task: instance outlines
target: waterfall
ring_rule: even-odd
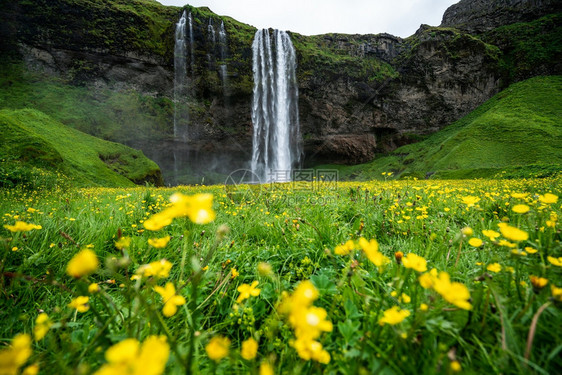
[[[227,101],[228,94],[228,71],[226,63],[226,60],[228,53],[227,37],[225,28],[223,20],[221,23],[219,30],[219,56],[221,63],[219,67],[221,80],[222,81],[224,102],[226,107],[228,100]]]
[[[301,147],[298,107],[298,87],[296,77],[296,54],[289,35],[285,31],[274,30],[272,37],[267,29],[256,31],[252,47],[253,51],[253,71],[254,83],[252,109],[253,135],[253,147],[251,164],[252,172],[259,177],[262,182],[270,181],[277,182],[290,181],[292,168],[300,163]]]
[[[227,55],[227,43],[225,26],[223,21],[221,21],[221,24],[219,30],[219,45],[220,59],[224,61],[226,59]]]
[[[193,22],[192,13],[190,12],[188,16],[189,29],[190,47],[190,61],[191,75],[191,79],[193,80],[195,76],[195,67],[194,46],[194,41],[193,26]],[[194,87],[193,84],[192,87]]]
[[[214,70],[214,58],[216,46],[216,35],[215,30],[213,24],[212,18],[209,18],[209,20],[207,30],[207,36],[209,44],[208,54],[207,55],[209,67],[209,70]]]
[[[186,101],[188,92],[187,69],[187,57],[186,34],[186,12],[184,11],[181,17],[176,25],[175,36],[174,63],[174,139],[182,138],[184,141],[187,137],[188,131],[189,115]]]

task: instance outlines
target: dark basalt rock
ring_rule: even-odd
[[[539,18],[548,14],[557,13],[562,11],[562,2],[558,0],[462,0],[448,8],[444,14],[441,25],[443,27],[454,27],[458,29],[472,34],[485,32],[501,26],[521,22],[530,21]]]

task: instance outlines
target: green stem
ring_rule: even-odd
[[[518,296],[520,302],[523,302],[522,291],[521,293],[520,276],[520,264],[519,260],[516,260],[516,273],[515,280],[516,288]]]
[[[188,352],[186,360],[186,375],[192,374],[193,357],[195,346],[195,333],[199,312],[197,305],[198,287],[201,277],[201,271],[199,271],[192,277],[191,293],[191,297],[189,303],[189,308],[191,312],[192,328],[189,334],[189,343]]]

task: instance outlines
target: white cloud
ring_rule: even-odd
[[[313,35],[333,32],[338,33],[357,34],[380,33],[384,32],[403,37],[411,36],[422,23],[436,26],[440,24],[444,11],[459,0],[345,0],[280,0],[276,1],[256,0],[188,0],[157,0],[163,4],[181,6],[188,4],[194,6],[208,6],[211,10],[220,15],[226,15],[245,23],[261,28],[270,27],[292,31],[307,35]]]

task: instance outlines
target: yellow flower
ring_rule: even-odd
[[[427,311],[429,308],[427,304],[423,303],[421,304],[420,305],[420,310],[423,311]]]
[[[37,316],[35,323],[34,330],[33,328],[34,337],[35,341],[40,341],[47,333],[52,325],[52,323],[46,313],[42,313]]]
[[[293,342],[293,346],[297,351],[299,357],[305,360],[311,360],[311,359],[323,364],[328,364],[331,359],[330,354],[325,350],[320,342],[306,338],[298,338]]]
[[[512,207],[512,211],[521,214],[527,213],[530,209],[530,207],[526,205],[522,204],[519,204]]]
[[[486,269],[491,272],[497,273],[501,271],[502,268],[500,264],[498,263],[494,263],[489,265],[488,265]]]
[[[349,254],[349,253],[355,249],[355,245],[353,241],[352,240],[348,240],[345,244],[336,246],[335,251],[334,249],[335,254],[344,256]]]
[[[459,372],[463,369],[462,368],[459,362],[455,360],[450,363],[450,367],[453,372]]]
[[[481,239],[474,237],[468,241],[469,245],[473,246],[474,247],[478,247],[482,246],[483,242]]]
[[[91,295],[92,294],[96,293],[100,291],[100,288],[98,284],[96,283],[91,283],[88,287],[88,291]]]
[[[115,247],[120,250],[122,250],[130,247],[131,239],[130,237],[121,237],[115,243]]]
[[[539,196],[539,201],[546,204],[552,204],[557,202],[558,200],[558,196],[555,195],[550,193],[546,193],[548,194],[540,195]]]
[[[76,309],[79,313],[85,312],[89,310],[89,306],[88,304],[89,300],[89,296],[80,296],[78,297],[73,299],[68,305],[70,307]]]
[[[96,254],[92,250],[88,249],[84,249],[79,252],[71,259],[67,265],[66,270],[67,274],[75,278],[79,278],[87,275],[97,270],[99,263]]]
[[[154,215],[148,219],[144,221],[143,225],[147,230],[154,231],[160,230],[162,228],[172,223],[173,217],[168,215],[165,211],[161,212]]]
[[[237,277],[238,275],[239,277],[239,272],[235,269],[237,268],[231,268],[231,278],[233,279]]]
[[[562,302],[562,288],[559,288],[551,284],[551,290],[553,299],[559,302]]]
[[[35,363],[28,366],[22,371],[22,375],[37,375],[39,372],[39,365],[36,363]]]
[[[492,230],[483,230],[482,233],[484,235],[490,239],[491,241],[495,241],[497,237],[501,236],[499,235],[501,234],[497,232]]]
[[[378,251],[379,247],[378,242],[374,239],[367,241],[365,238],[361,237],[358,243],[365,253],[368,259],[377,267],[381,267],[390,262],[390,259]]]
[[[210,341],[205,348],[206,352],[210,359],[217,362],[227,356],[229,352],[230,340],[227,338],[218,336],[214,336]]]
[[[157,286],[153,288],[157,293],[161,295],[164,305],[162,312],[165,317],[170,317],[176,314],[177,310],[177,306],[180,306],[186,303],[186,301],[184,297],[180,295],[176,295],[176,290],[174,284],[169,282],[163,287]]]
[[[136,275],[146,277],[153,277],[157,279],[165,278],[169,277],[169,274],[172,267],[172,263],[165,259],[163,259],[158,261],[152,262],[148,264],[142,265],[136,270]]]
[[[465,227],[461,229],[461,233],[466,237],[472,236],[473,235],[473,231],[472,228],[468,227]]]
[[[143,223],[144,227],[149,230],[154,231],[158,230],[170,224],[174,218],[187,217],[193,222],[199,224],[205,224],[211,222],[215,219],[216,215],[212,208],[212,202],[213,198],[212,194],[198,194],[191,196],[187,196],[180,193],[175,193],[170,198],[172,205],[161,212],[154,215]]]
[[[258,344],[258,343],[255,339],[251,338],[248,339],[242,342],[241,353],[242,358],[246,359],[247,360],[251,360],[255,358],[257,354]]]
[[[531,247],[525,247],[525,249],[524,249],[527,253],[532,254],[536,253],[538,250]]]
[[[465,197],[461,197],[462,202],[468,206],[466,207],[471,207],[473,206],[480,201],[480,198],[473,196],[463,196]]]
[[[163,374],[169,357],[170,349],[165,336],[149,336],[141,345],[135,338],[128,338],[112,346],[106,351],[105,356],[108,363],[103,365],[94,375],[119,375],[130,374],[159,375]]]
[[[293,303],[300,306],[307,307],[312,305],[313,301],[317,299],[319,295],[318,290],[314,286],[310,280],[306,280],[299,283],[297,287],[293,293],[292,298]]]
[[[507,241],[503,239],[498,242],[499,247],[500,246],[503,246],[511,248],[513,248],[517,247],[517,245],[511,242]]]
[[[515,198],[516,199],[524,199],[530,194],[526,193],[511,193],[511,197]]]
[[[550,256],[548,256],[547,259],[550,263],[556,266],[561,267],[562,267],[562,257],[557,258]]]
[[[535,289],[541,289],[545,287],[548,283],[548,280],[545,278],[532,275],[529,276],[531,283]]]
[[[18,334],[13,339],[11,345],[7,348],[0,350],[0,373],[9,375],[13,374],[17,374],[19,369],[24,365],[32,354],[31,341],[31,337],[27,334]]]
[[[437,276],[437,271],[434,267],[430,272],[425,273],[421,275],[418,279],[421,286],[426,289],[433,288],[434,283]]]
[[[193,222],[197,224],[206,224],[213,221],[216,215],[212,208],[213,194],[198,194],[191,196],[185,196],[180,193],[176,193],[170,197],[170,201],[174,204],[174,208],[177,212],[177,217],[187,216]]]
[[[308,279],[307,281],[300,282],[291,296],[284,295],[283,301],[279,307],[279,311],[284,314],[289,314],[289,324],[294,328],[296,339],[292,345],[297,351],[299,357],[305,360],[314,360],[324,364],[329,363],[330,359],[329,353],[323,349],[322,344],[314,340],[324,332],[328,332],[333,330],[333,326],[331,322],[327,320],[327,313],[325,309],[313,306],[314,300],[318,298],[319,292]]]
[[[262,362],[259,369],[259,375],[274,375],[274,371],[272,366],[267,362]]]
[[[273,272],[272,267],[269,263],[261,262],[260,262],[257,267],[258,274],[261,276],[269,276],[273,275]]]
[[[401,310],[398,306],[394,306],[389,309],[383,312],[383,317],[379,318],[379,323],[381,326],[385,324],[395,325],[401,322],[410,315],[410,311],[406,310]]]
[[[4,229],[5,228],[12,232],[21,232],[30,231],[35,229],[40,230],[38,229],[42,229],[42,226],[29,223],[29,224],[22,221],[15,221],[17,222],[13,225],[4,225]]]
[[[258,296],[260,293],[260,289],[256,288],[256,287],[259,283],[258,281],[254,281],[251,285],[245,284],[240,285],[237,289],[240,294],[236,301],[238,303],[239,303],[246,299],[250,298],[250,296]]]
[[[295,333],[297,337],[314,339],[320,336],[321,332],[330,332],[333,330],[333,326],[331,322],[327,320],[327,313],[325,309],[318,307],[312,306],[308,308],[301,310],[297,308],[295,311],[299,311],[300,320],[298,320],[296,314],[292,315],[290,321],[295,329]]]
[[[167,245],[170,240],[171,237],[169,236],[164,236],[166,237],[158,238],[154,238],[148,239],[148,244],[155,248],[163,248]]]
[[[406,303],[410,303],[411,301],[411,297],[404,293],[402,293],[401,298],[400,296],[399,301]]]
[[[402,259],[404,255],[402,251],[398,251],[394,254],[396,262],[400,265],[402,261]]]
[[[437,292],[446,300],[450,303],[454,305],[463,309],[468,310],[472,309],[472,305],[468,301],[470,298],[470,294],[467,287],[463,284],[456,282],[451,282],[449,274],[446,272],[440,272],[438,276],[434,280],[433,289]]]
[[[499,228],[503,236],[508,239],[512,241],[526,241],[529,237],[528,233],[515,227],[509,226],[510,225],[505,225]]]
[[[137,361],[137,374],[150,375],[158,375],[163,374],[169,357],[170,349],[165,336],[161,335],[162,336],[150,336],[145,340],[141,346],[139,355]]]
[[[413,253],[408,253],[402,260],[402,262],[405,268],[409,268],[419,272],[423,272],[427,271],[427,262],[424,258]]]
[[[105,353],[105,357],[108,362],[116,364],[118,363],[122,363],[124,364],[133,362],[136,358],[140,347],[140,342],[133,338],[129,338],[123,340],[107,349]]]

